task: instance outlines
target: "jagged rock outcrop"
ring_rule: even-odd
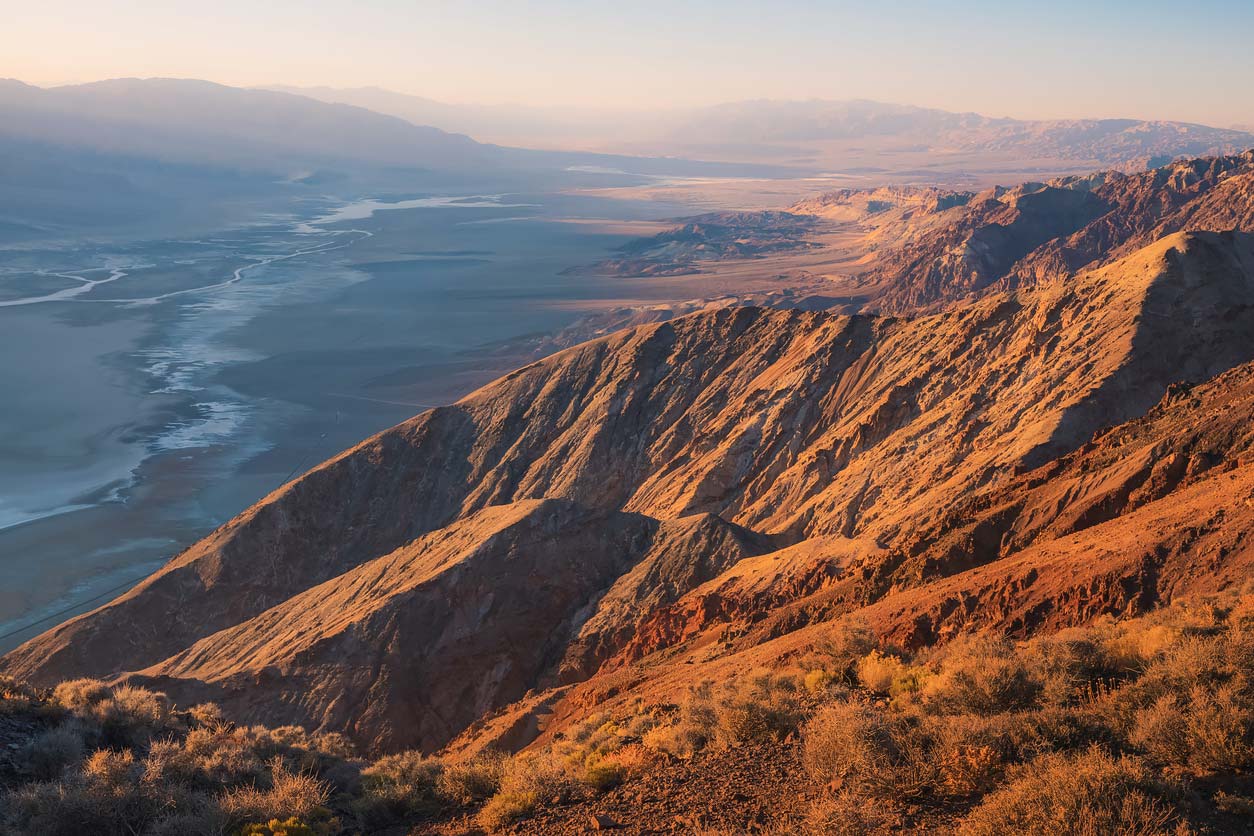
[[[450,406],[432,410],[368,440],[278,490],[114,602],[46,633],[3,658],[4,670],[40,683],[89,674],[153,683],[184,701],[213,699],[239,718],[346,732],[369,749],[437,748],[465,733],[518,746],[611,695],[683,682],[679,664],[774,659],[805,641],[807,625],[861,609],[883,629],[912,643],[982,624],[1016,631],[1147,606],[1182,583],[1218,583],[1244,569],[1249,506],[1241,372],[1222,377],[1184,403],[1181,392],[1254,359],[1254,236],[1238,232],[1173,233],[1110,264],[1029,289],[993,293],[936,314],[909,318],[726,306],[611,334],[522,368]],[[1076,223],[1094,213],[1094,190],[1034,186],[973,201],[1006,221],[986,255],[1048,245],[1055,201]]]
[[[881,311],[900,312],[934,308],[984,292],[1036,286],[1111,262],[1175,232],[1254,230],[1254,150],[1239,155],[1179,161],[1148,171],[1130,174],[1110,171],[1087,176],[1061,178],[1045,184],[1029,183],[1010,189],[995,188],[971,197],[957,192],[963,203],[953,208],[911,212],[872,223],[877,230],[869,239],[879,253],[867,277],[885,286],[873,305]]]

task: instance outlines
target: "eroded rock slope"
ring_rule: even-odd
[[[4,670],[41,683],[90,674],[153,683],[182,701],[215,700],[234,717],[345,732],[370,749],[439,748],[453,741],[523,745],[612,696],[676,685],[724,665],[768,662],[799,647],[810,625],[861,609],[885,631],[917,644],[981,625],[1021,631],[1149,605],[1178,587],[1226,583],[1245,567],[1249,550],[1249,362],[1254,359],[1254,238],[1242,232],[1172,232],[1107,264],[974,299],[928,316],[856,316],[745,307],[715,309],[611,334],[520,369],[453,405],[424,413],[353,448],[275,492],[114,602],[48,632],[3,658]],[[1015,215],[999,245],[1041,253],[1059,238],[1033,203],[1063,200],[1068,218],[1086,228],[1101,216],[1100,190],[1050,187],[998,203]],[[1208,218],[1245,211],[1230,199]]]

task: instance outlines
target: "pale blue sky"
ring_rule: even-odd
[[[1112,116],[1183,119],[1223,125],[1254,122],[1254,0],[1109,0],[1030,2],[887,0],[861,2],[596,0],[535,2],[402,2],[398,0],[149,0],[0,0],[0,74],[43,85],[121,76],[199,77],[235,85],[276,84],[355,86],[371,84],[448,101],[621,106],[691,105],[750,98],[868,98],[1019,117]]]

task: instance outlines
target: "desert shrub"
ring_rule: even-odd
[[[981,635],[956,642],[945,650],[938,675],[928,680],[923,687],[923,697],[929,703],[947,712],[992,714],[1032,707],[1043,685],[1011,643],[998,637]]]
[[[567,802],[578,794],[578,784],[564,763],[551,752],[522,753],[508,762],[501,779],[500,793],[533,793],[542,804]]]
[[[143,832],[172,806],[159,787],[142,784],[140,780],[142,769],[131,752],[100,750],[88,757],[79,771],[59,782],[38,782],[25,785],[6,795],[7,823],[16,833],[37,833],[49,836],[80,836],[87,833],[111,836]]]
[[[8,676],[0,675],[0,716],[11,715],[29,715],[56,716],[58,712],[55,706],[50,705],[36,690]]]
[[[854,792],[845,791],[820,797],[811,805],[799,827],[789,828],[786,832],[793,834],[800,832],[817,836],[863,836],[867,834],[892,832],[900,820],[884,805],[868,804],[866,798]]]
[[[1140,660],[1133,662],[1110,654],[1100,639],[1103,632],[1111,630],[1112,626],[1104,623],[1100,627],[1068,629],[1054,635],[1034,639],[1017,649],[1032,679],[1040,683],[1039,703],[1049,706],[1065,707],[1081,704],[1096,694],[1113,687],[1137,673]]]
[[[804,715],[798,691],[798,683],[795,677],[767,672],[759,672],[723,685],[714,702],[715,738],[724,745],[736,745],[748,742],[777,740],[797,730]]]
[[[1216,808],[1228,814],[1243,817],[1247,820],[1254,821],[1254,799],[1244,796],[1231,794],[1221,790],[1215,794],[1213,800]]]
[[[278,757],[270,763],[270,778],[268,786],[246,785],[229,790],[221,796],[220,802],[223,810],[232,820],[239,822],[269,821],[273,819],[284,821],[292,817],[306,821],[327,816],[325,805],[329,794],[327,785],[310,774],[292,771]]]
[[[437,793],[449,803],[460,805],[469,805],[481,802],[495,794],[499,789],[508,761],[506,756],[493,753],[480,755],[468,761],[458,762],[446,762],[442,771],[437,780]]]
[[[682,759],[687,759],[714,740],[718,723],[715,705],[713,683],[705,682],[692,688],[681,702],[670,722],[657,725],[643,734],[642,743],[648,749]]]
[[[37,834],[44,836],[81,836],[88,833],[111,836],[140,832],[146,818],[142,816],[134,822],[128,820],[127,810],[133,806],[129,798],[100,793],[77,775],[74,779],[58,782],[36,782],[23,785],[5,795],[4,813],[7,832]]]
[[[438,759],[426,758],[419,752],[410,751],[384,757],[362,772],[361,796],[355,804],[355,811],[367,824],[376,825],[400,822],[412,817],[429,815],[439,810],[443,804],[437,786],[444,767]]]
[[[1180,823],[1173,804],[1167,800],[1168,788],[1156,782],[1143,764],[1127,757],[1116,758],[1100,749],[1094,748],[1081,753],[1064,753],[1045,755],[1019,769],[1011,782],[990,794],[960,824],[958,832],[964,836],[1000,836],[1007,833],[1089,836],[1096,834],[1115,834],[1135,836],[1165,833]]]
[[[878,646],[878,639],[866,623],[855,618],[847,617],[835,623],[831,629],[816,642],[815,653],[824,668],[830,669],[840,678],[852,681],[855,664]]]
[[[174,730],[175,724],[169,701],[164,694],[133,686],[121,686],[113,688],[95,679],[78,679],[60,683],[53,692],[53,700],[81,720],[87,728],[97,730],[94,741],[105,746],[118,748],[146,746],[156,735]]]
[[[214,798],[194,793],[180,795],[180,802],[176,810],[161,815],[145,832],[145,836],[221,836],[230,832],[230,821]]]
[[[709,739],[705,731],[701,728],[685,722],[681,719],[669,725],[656,727],[645,734],[642,744],[650,750],[666,754],[679,759],[688,759],[705,746]]]
[[[654,753],[641,743],[633,743],[619,748],[604,758],[604,760],[617,764],[623,771],[626,778],[634,778],[644,774],[650,769],[655,760]]]
[[[85,752],[84,731],[78,722],[71,721],[43,732],[37,736],[28,744],[23,753],[22,758],[31,774],[37,779],[43,780],[59,778],[67,769],[82,762]]]
[[[240,836],[315,836],[316,832],[313,828],[305,824],[294,816],[284,821],[273,819],[266,823],[254,823],[246,824],[240,831]]]
[[[1013,739],[1005,722],[1010,716],[988,718],[976,715],[954,716],[925,716],[920,718],[918,735],[924,739],[925,756],[934,768],[929,789],[932,794],[941,797],[965,798],[982,794],[993,788],[1003,776],[1008,762],[1018,755]]]
[[[928,792],[937,782],[934,764],[930,762],[923,737],[908,721],[863,702],[852,701],[833,703],[819,710],[804,728],[802,760],[807,771],[814,780],[833,789],[843,789],[860,795],[897,800],[915,798]]]
[[[111,694],[89,706],[84,714],[99,725],[104,743],[111,746],[143,746],[159,733],[169,730],[171,723],[170,702],[165,695],[142,688],[127,686],[122,686],[113,690]]]
[[[220,707],[215,703],[201,703],[188,708],[187,713],[194,726],[213,729],[229,727],[231,724],[227,720]]]
[[[855,665],[857,679],[865,688],[876,693],[895,697],[917,692],[930,677],[930,673],[925,668],[908,665],[898,656],[872,651]]]
[[[836,673],[825,668],[815,668],[807,671],[802,681],[805,689],[813,694],[820,694],[831,690],[839,685],[840,680]]]
[[[475,821],[487,831],[497,831],[533,814],[539,803],[538,796],[533,792],[509,791],[511,792],[501,792],[491,798],[478,813]]]
[[[90,708],[110,696],[111,688],[105,683],[99,680],[84,678],[62,682],[53,690],[53,700],[70,711],[79,711]]]
[[[619,786],[626,780],[627,774],[625,768],[620,764],[614,761],[606,759],[587,765],[579,779],[585,784],[600,792],[604,792]]]
[[[1198,687],[1186,696],[1163,696],[1151,706],[1137,713],[1130,741],[1158,763],[1203,773],[1240,770],[1254,763],[1254,715],[1249,704],[1229,685],[1212,693]]]
[[[151,745],[145,765],[148,780],[169,782],[208,791],[266,782],[268,773],[267,759],[276,754],[259,745],[247,729],[211,728],[205,727],[191,730],[181,741],[176,739],[158,740]]]
[[[571,774],[567,761],[552,751],[519,754],[507,762],[501,778],[499,789],[486,803],[477,817],[479,824],[487,830],[499,829],[529,815],[539,806],[568,801],[577,796],[581,785]]]

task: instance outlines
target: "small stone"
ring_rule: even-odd
[[[607,815],[601,814],[592,814],[590,823],[593,830],[605,830],[614,829],[619,827],[619,823]]]

